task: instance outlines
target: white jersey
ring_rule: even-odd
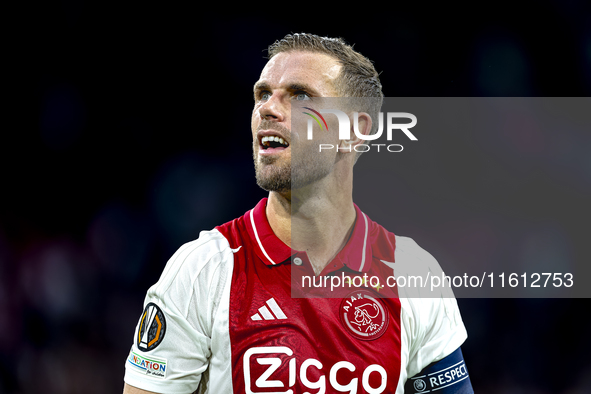
[[[352,236],[345,247],[321,274],[319,278],[344,278],[342,286],[338,290],[314,287],[317,292],[337,291],[336,295],[310,297],[294,292],[294,277],[300,292],[306,286],[305,273],[316,279],[306,253],[291,250],[274,235],[265,216],[266,198],[240,218],[210,231],[201,233],[198,239],[182,246],[170,259],[159,281],[149,289],[126,364],[125,382],[132,386],[159,393],[230,393],[402,393],[406,380],[455,351],[468,338],[455,299],[447,293],[430,294],[428,299],[420,288],[408,298],[408,290],[385,284],[388,276],[398,277],[426,269],[433,275],[440,275],[441,270],[434,258],[411,239],[393,235],[371,220],[357,208],[357,219]],[[363,276],[384,278],[382,284],[364,280]]]

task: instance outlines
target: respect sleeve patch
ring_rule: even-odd
[[[434,392],[440,394],[472,394],[474,393],[460,347],[448,356],[438,362],[431,364],[418,374],[408,379],[405,385],[405,393],[421,394]]]

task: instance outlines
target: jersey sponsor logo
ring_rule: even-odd
[[[147,376],[163,379],[166,377],[167,360],[159,358],[153,357],[148,358],[131,351],[128,357],[128,364],[132,366],[134,370],[135,370]]]
[[[276,394],[292,394],[300,391],[295,387],[299,386],[308,389],[319,390],[315,393],[325,393],[328,388],[330,392],[336,391],[354,394],[362,389],[369,394],[378,394],[383,393],[387,386],[388,380],[387,371],[381,366],[377,364],[368,365],[363,371],[350,362],[346,361],[340,361],[327,368],[317,359],[309,358],[300,363],[291,348],[283,346],[271,346],[267,347],[254,347],[247,350],[243,357],[243,368],[245,383],[245,393],[250,394],[269,393]]]
[[[267,304],[258,309],[259,313],[255,313],[255,314],[251,316],[251,320],[255,321],[259,321],[263,319],[266,320],[287,319],[287,317],[279,306],[274,298],[271,298],[265,302]]]
[[[372,340],[381,337],[386,331],[388,324],[388,314],[387,310],[380,299],[376,298],[368,291],[357,291],[350,294],[342,300],[340,307],[340,317],[343,325],[351,335],[358,339],[365,340]]]
[[[165,335],[166,329],[166,322],[164,314],[160,308],[154,303],[147,304],[141,317],[138,329],[137,344],[138,349],[142,351],[149,351],[155,349],[162,341]]]

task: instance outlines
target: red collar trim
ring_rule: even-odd
[[[256,206],[245,215],[246,228],[254,242],[257,254],[266,265],[271,266],[280,264],[290,259],[292,255],[300,252],[293,250],[280,240],[274,233],[268,221],[266,214],[266,207],[268,198],[263,198]],[[353,270],[361,272],[368,272],[371,265],[372,259],[372,247],[371,226],[373,222],[354,204],[356,212],[356,219],[353,231],[347,243],[330,264],[337,267],[341,267],[344,265]]]

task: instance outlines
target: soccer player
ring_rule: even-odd
[[[292,105],[329,97],[381,97],[381,84],[372,63],[342,40],[306,34],[290,34],[269,47],[270,58],[254,87],[254,106],[251,123],[257,183],[270,194],[240,218],[200,234],[199,238],[180,247],[168,262],[159,281],[148,290],[126,365],[124,393],[371,393],[473,393],[459,345],[468,338],[454,297],[405,298],[394,289],[366,282],[361,287],[345,289],[338,297],[294,297],[294,282],[301,292],[303,284],[292,280],[296,271],[315,279],[341,277],[353,282],[365,275],[397,274],[399,267],[427,266],[438,273],[438,263],[411,239],[393,235],[365,215],[352,201],[353,169],[358,154],[347,148],[363,142],[357,137],[341,141],[330,126],[320,138],[343,149],[317,153],[317,141],[307,140],[305,133],[292,127]],[[359,113],[358,131],[366,135],[372,133],[372,115],[378,108]]]

